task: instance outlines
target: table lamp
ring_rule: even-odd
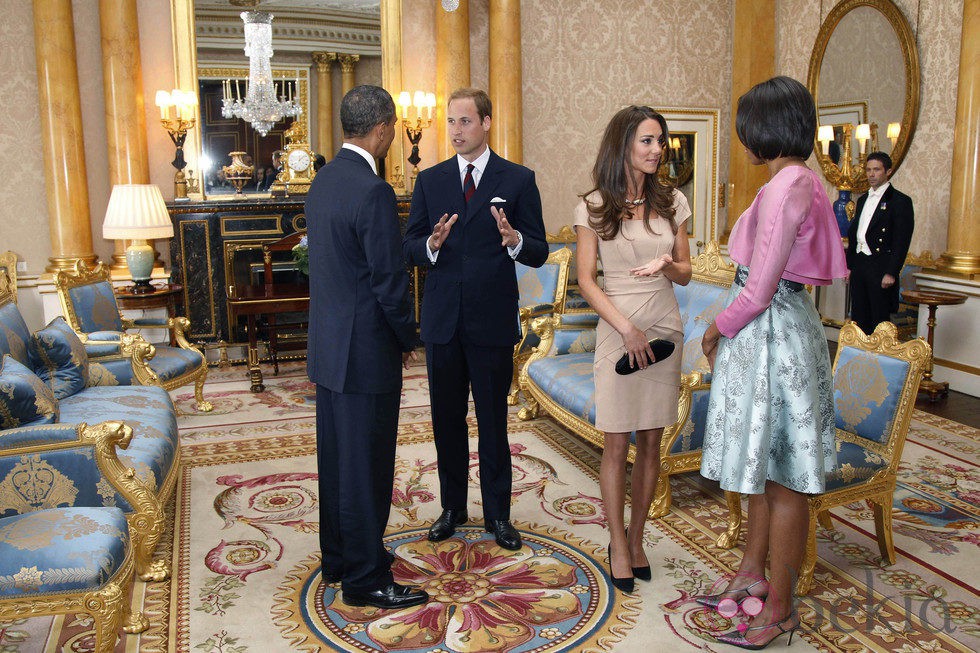
[[[127,265],[134,285],[130,291],[137,294],[153,293],[150,281],[155,255],[154,250],[146,241],[150,239],[171,238],[174,232],[168,211],[159,188],[151,184],[121,184],[113,186],[103,225],[103,237],[107,239],[119,239],[132,240],[125,253]]]

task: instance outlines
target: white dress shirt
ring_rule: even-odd
[[[891,184],[887,181],[876,189],[869,189],[862,211],[859,217],[859,222],[857,232],[857,237],[856,252],[870,256],[872,253],[866,241],[866,237],[868,228],[873,215],[877,208],[884,193]]]
[[[369,152],[358,146],[347,142],[342,143],[342,149],[349,149],[361,155],[369,164],[375,175],[379,174],[378,173],[376,162],[373,156]]]
[[[471,162],[465,159],[457,153],[456,158],[460,172],[459,180],[461,189],[463,186],[468,165],[472,164],[474,168],[471,174],[474,182],[474,188],[478,188],[484,172],[490,158],[490,149],[488,146],[481,155]],[[515,246],[507,248],[509,254],[512,259],[516,259],[520,252],[523,244],[523,238],[518,230],[518,242]],[[426,252],[431,262],[435,264],[437,260],[439,252],[430,250],[428,238],[426,241]]]

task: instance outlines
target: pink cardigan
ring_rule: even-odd
[[[729,242],[730,257],[736,263],[751,268],[742,293],[715,318],[719,331],[727,337],[732,337],[767,308],[772,300],[780,278],[812,285],[829,285],[834,278],[844,278],[847,273],[844,250],[833,210],[820,181],[815,172],[805,166],[787,166],[781,170],[760,190],[752,204],[740,217],[732,231]]]

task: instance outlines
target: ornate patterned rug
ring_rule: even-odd
[[[424,533],[440,509],[424,367],[415,367],[406,374],[388,545],[396,555],[395,578],[424,586],[434,598],[427,605],[396,612],[344,606],[338,587],[320,582],[312,388],[296,366],[266,380],[268,392],[254,396],[240,374],[213,374],[206,392],[216,407],[213,415],[194,414],[190,392],[177,392],[185,468],[177,490],[172,551],[174,575],[170,583],[138,584],[135,598],[152,622],[149,631],[120,643],[116,651],[230,653],[328,650],[421,652],[536,651],[730,650],[709,636],[738,625],[690,600],[736,567],[741,552],[717,549],[712,542],[725,526],[726,507],[719,491],[694,473],[675,480],[673,510],[667,517],[647,523],[645,538],[655,577],[628,596],[614,591],[609,581],[605,548],[608,541],[597,483],[599,453],[548,419],[510,424],[514,474],[513,517],[527,545],[517,553],[499,549],[481,527],[476,459],[472,459],[471,523],[446,542],[429,543]],[[917,412],[905,451],[893,519],[898,563],[881,566],[870,508],[858,503],[834,512],[835,530],[818,532],[819,556],[813,592],[798,603],[806,628],[793,639],[794,650],[971,651],[980,649],[980,603],[973,575],[979,561],[980,431]],[[72,616],[62,619],[33,619],[0,626],[0,651],[91,651],[91,624]]]

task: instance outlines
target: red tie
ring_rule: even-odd
[[[474,193],[475,193],[476,187],[472,173],[475,168],[474,164],[468,164],[466,168],[466,174],[463,181],[463,190],[465,201],[468,203]]]

